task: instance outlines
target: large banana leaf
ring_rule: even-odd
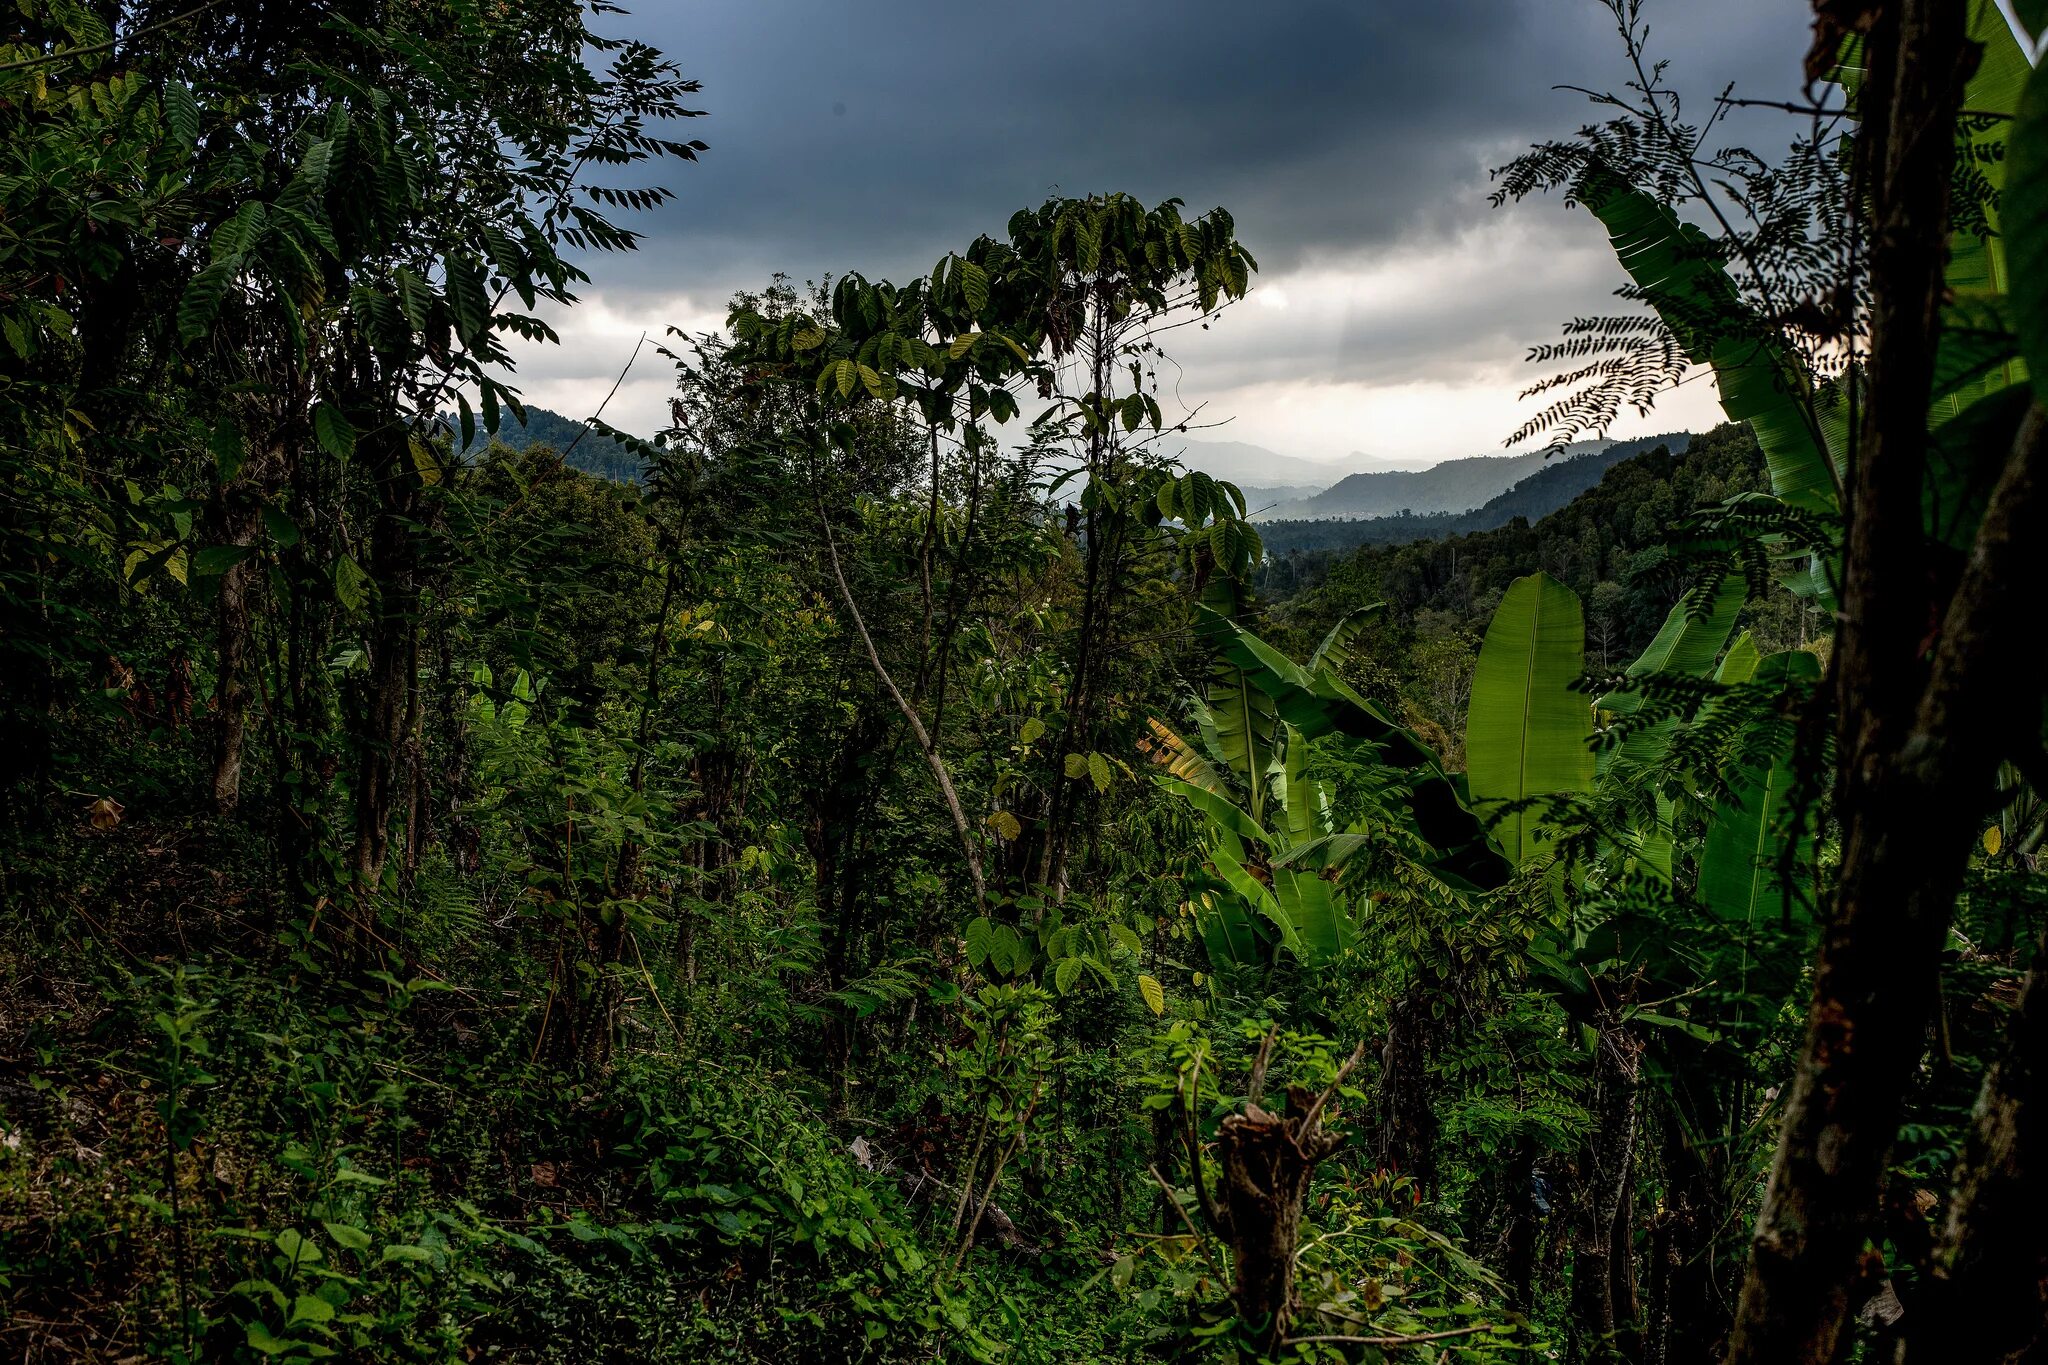
[[[1953,325],[1968,317],[1973,299],[1991,305],[2012,287],[2002,226],[2001,199],[2008,180],[2009,143],[2014,133],[2014,119],[2032,68],[1994,0],[1970,0],[1969,36],[1980,45],[1979,64],[1964,90],[1965,163],[1983,180],[1981,211],[1986,232],[1959,230],[1952,235],[1946,282],[1956,302],[1945,314],[1938,369],[1958,366],[1950,351],[1967,351],[1974,342],[1967,329]],[[2025,379],[2028,370],[2009,348],[1996,364],[1980,368],[1972,378],[1935,398],[1929,420],[1936,425],[1958,416],[1985,395]]]
[[[1742,774],[1733,784],[1735,800],[1717,804],[1700,861],[1700,896],[1716,916],[1745,925],[1788,914],[1799,903],[1795,887],[1784,884],[1779,876],[1788,800],[1794,776],[1792,753],[1779,753],[1767,767]],[[1805,651],[1787,651],[1762,658],[1749,681],[1755,685],[1776,681],[1788,687],[1818,679],[1820,671],[1817,657]]]
[[[1715,674],[1715,682],[1724,685],[1733,685],[1749,682],[1762,659],[1751,632],[1745,631],[1729,648]]]
[[[1510,869],[1429,748],[1326,669],[1311,674],[1229,618],[1206,608],[1197,608],[1197,629],[1222,662],[1235,668],[1251,691],[1271,699],[1274,717],[1312,738],[1336,733],[1373,746],[1379,762],[1404,772],[1409,789],[1408,805],[1417,831],[1435,852],[1427,864],[1435,874],[1454,886],[1492,888],[1504,883]]]
[[[1154,745],[1171,776],[1199,789],[1220,796],[1228,793],[1229,785],[1223,774],[1208,757],[1156,717],[1149,719]]]
[[[1520,578],[1509,587],[1493,617],[1481,649],[1470,692],[1466,737],[1468,777],[1473,798],[1479,802],[1514,803],[1553,793],[1587,792],[1594,776],[1589,703],[1571,687],[1583,670],[1583,614],[1577,594],[1545,573]],[[1543,847],[1536,811],[1506,808],[1493,830],[1511,861],[1524,864]]]
[[[1833,510],[1838,504],[1837,479],[1827,452],[1810,379],[1796,355],[1744,306],[1704,232],[1678,219],[1667,207],[1608,173],[1595,171],[1579,185],[1580,198],[1609,231],[1611,243],[1624,269],[1669,327],[1690,361],[1712,367],[1723,408],[1730,420],[1749,423],[1765,455],[1774,492],[1789,505],[1807,511]]]
[[[1717,657],[1731,635],[1747,596],[1747,580],[1730,566],[1706,615],[1692,616],[1685,601],[1675,604],[1657,635],[1626,671],[1626,678],[1635,679],[1658,675],[1703,679],[1713,671]],[[1618,751],[1625,762],[1639,765],[1655,763],[1668,748],[1677,723],[1674,717],[1631,732]],[[1625,689],[1602,696],[1595,703],[1596,708],[1621,716],[1632,715],[1642,707],[1642,693]]]
[[[1384,608],[1383,601],[1349,611],[1330,628],[1308,662],[1307,671],[1312,675],[1327,669],[1333,673],[1341,669],[1348,657],[1351,643],[1366,621]]]
[[[2010,161],[2002,210],[2006,232],[2005,247],[2010,259],[2012,321],[2029,372],[2048,374],[2048,68],[2036,68],[2027,80],[2010,134]]]
[[[1331,883],[1313,873],[1277,868],[1273,871],[1273,895],[1293,930],[1304,962],[1313,967],[1339,957],[1356,939],[1356,930],[1345,905]]]
[[[1232,660],[1224,658],[1211,682],[1207,708],[1214,742],[1223,760],[1245,785],[1251,818],[1262,825],[1265,821],[1266,776],[1279,748],[1282,722],[1272,694],[1256,685],[1252,673]]]
[[[1287,846],[1304,843],[1328,832],[1327,795],[1321,785],[1308,778],[1308,769],[1311,753],[1309,742],[1295,726],[1285,728],[1284,760],[1272,775],[1273,803],[1276,808],[1277,824]]]

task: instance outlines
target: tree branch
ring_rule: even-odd
[[[979,902],[986,901],[986,889],[979,853],[974,843],[973,829],[965,813],[949,773],[931,737],[918,714],[897,685],[880,656],[852,594],[840,561],[822,497],[818,500],[818,511],[832,572],[841,597],[862,642],[873,671],[905,719],[949,809]]]

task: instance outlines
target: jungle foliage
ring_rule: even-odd
[[[1158,337],[1245,298],[1258,268],[1228,212],[1108,193],[1027,206],[910,280],[771,281],[734,299],[724,329],[651,347],[675,372],[671,428],[644,442],[593,419],[549,443],[510,385],[506,337],[548,340],[594,253],[633,251],[658,168],[687,175],[697,83],[646,45],[605,36],[606,3],[51,4],[9,18],[0,49],[0,799],[0,1345],[24,1359],[555,1361],[2008,1361],[2043,1349],[2040,1109],[2044,640],[2029,611],[2048,535],[2033,368],[2048,359],[2048,92],[1991,0],[1822,6],[1804,132],[1784,162],[1710,148],[1652,58],[1638,0],[1610,0],[1635,78],[1577,138],[1539,145],[1500,173],[1502,203],[1556,190],[1608,231],[1630,309],[1541,348],[1530,434],[1573,440],[1705,366],[1730,423],[1625,461],[1557,512],[1442,540],[1273,557],[1237,490],[1158,453],[1184,427]],[[635,480],[587,474],[592,448]]]

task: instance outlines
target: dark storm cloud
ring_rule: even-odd
[[[1313,254],[1376,248],[1413,233],[1442,232],[1483,212],[1485,166],[1534,137],[1569,131],[1586,111],[1553,83],[1613,84],[1622,77],[1610,18],[1594,0],[1365,0],[1361,3],[1098,0],[996,5],[982,0],[871,0],[864,4],[769,0],[706,4],[645,0],[624,27],[658,44],[703,84],[707,116],[688,129],[713,145],[701,165],[660,167],[678,202],[639,224],[651,237],[639,260],[600,263],[600,281],[675,287],[750,279],[769,269],[910,274],[1049,193],[1125,189],[1151,200],[1177,194],[1197,209],[1226,205],[1270,274]],[[1748,89],[1787,92],[1797,68],[1805,8],[1794,0],[1662,0],[1651,7],[1659,46],[1702,94],[1732,79]]]
[[[1252,297],[1210,331],[1173,336],[1180,394],[1236,421],[1236,437],[1314,456],[1363,449],[1442,457],[1483,450],[1520,422],[1513,394],[1528,381],[1520,356],[1567,317],[1606,309],[1620,273],[1596,223],[1554,201],[1489,210],[1487,172],[1535,140],[1565,135],[1600,112],[1556,84],[1617,88],[1629,77],[1610,14],[1595,0],[1363,0],[1351,4],[1185,0],[1046,0],[1025,4],[924,0],[637,0],[639,11],[612,25],[656,44],[705,85],[697,102],[710,112],[679,130],[711,144],[701,163],[652,168],[678,200],[630,222],[648,236],[640,253],[584,260],[594,278],[581,306],[560,317],[562,347],[520,346],[519,380],[535,402],[587,412],[604,396],[642,332],[717,326],[729,293],[784,270],[800,280],[850,271],[903,280],[1051,194],[1125,189],[1150,202],[1178,195],[1196,212],[1223,205],[1262,264]],[[1797,94],[1808,10],[1801,0],[1648,0],[1654,43],[1701,119],[1722,87],[1772,97]],[[607,412],[630,430],[654,431],[666,420],[664,370],[645,356]],[[1800,131],[1784,114],[1733,118],[1727,135],[1773,154]]]

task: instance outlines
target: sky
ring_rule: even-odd
[[[645,331],[650,339],[603,413],[609,423],[645,435],[662,427],[674,370],[653,349],[671,325],[694,333],[721,325],[729,296],[784,271],[799,281],[856,270],[871,279],[909,278],[1050,195],[1124,190],[1150,202],[1178,196],[1193,213],[1224,206],[1261,267],[1249,296],[1206,330],[1184,328],[1172,337],[1179,400],[1219,427],[1196,433],[1324,462],[1362,453],[1414,461],[1491,453],[1534,407],[1515,395],[1533,376],[1522,356],[1572,316],[1611,310],[1622,275],[1594,219],[1553,199],[1490,208],[1488,172],[1534,141],[1568,134],[1598,112],[1559,84],[1613,89],[1629,77],[1613,18],[1598,0],[1176,0],[1039,0],[1023,5],[924,0],[628,0],[632,14],[607,18],[612,31],[653,42],[703,85],[704,115],[676,128],[711,145],[697,163],[660,163],[649,176],[677,198],[629,223],[646,235],[639,252],[581,261],[594,277],[576,308],[552,316],[560,347],[521,347],[515,382],[529,401],[578,417],[596,410]],[[1796,99],[1810,10],[1795,0],[1644,0],[1652,44],[1698,119],[1731,81],[1738,95]],[[1718,421],[1710,380],[1671,392],[1652,416],[1616,425],[1614,437]],[[1730,138],[1775,154],[1800,131],[1794,119],[1755,111],[1734,122]]]

